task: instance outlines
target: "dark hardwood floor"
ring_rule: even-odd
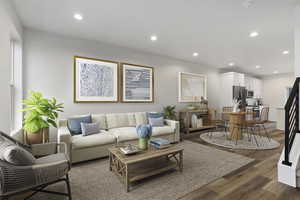
[[[271,137],[281,143],[281,147],[274,150],[236,150],[219,147],[206,143],[199,138],[199,134],[195,134],[185,139],[214,147],[223,150],[243,155],[254,159],[256,160],[245,166],[230,173],[180,198],[180,200],[253,200],[300,200],[300,189],[293,188],[277,182],[277,163],[283,147],[284,135],[282,131],[274,131]]]

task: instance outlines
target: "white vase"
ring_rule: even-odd
[[[238,105],[233,105],[233,112],[238,112]]]
[[[193,114],[191,118],[191,122],[192,128],[197,128],[197,122],[198,120],[197,115]]]
[[[201,118],[200,117],[197,121],[197,128],[199,128],[203,126],[203,119]]]

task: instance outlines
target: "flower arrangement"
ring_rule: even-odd
[[[150,138],[152,135],[152,126],[150,124],[146,124],[144,125],[139,125],[136,127],[137,133],[137,134],[139,137],[140,138]]]
[[[241,103],[241,100],[235,99],[233,101],[233,112],[239,112],[239,107]]]
[[[139,137],[139,148],[143,150],[146,150],[148,147],[148,142],[150,138],[152,135],[152,126],[150,124],[147,124],[143,125],[138,125],[136,128],[137,134]]]

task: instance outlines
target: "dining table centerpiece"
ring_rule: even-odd
[[[148,149],[148,145],[150,138],[152,135],[152,126],[149,124],[146,124],[142,125],[138,125],[136,128],[137,134],[139,138],[139,140],[138,145],[139,149],[143,150],[147,150]]]

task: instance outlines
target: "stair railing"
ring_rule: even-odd
[[[299,89],[300,77],[298,77],[295,82],[285,106],[285,144],[284,159],[282,163],[286,165],[291,166],[292,164],[289,159],[289,155],[293,145],[294,139],[296,135],[299,130]]]

